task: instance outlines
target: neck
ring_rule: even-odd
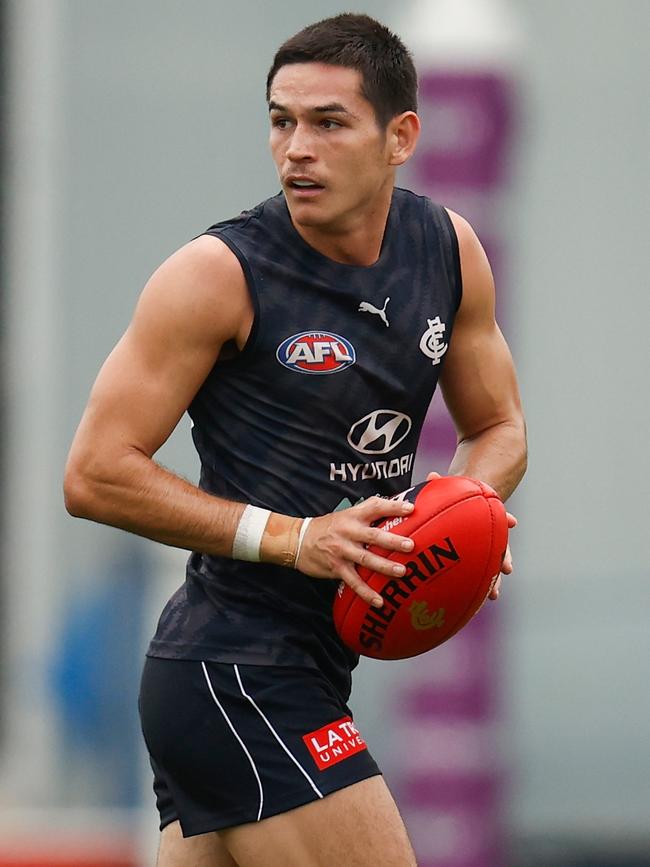
[[[380,255],[393,193],[393,183],[389,187],[385,188],[369,208],[366,204],[362,212],[348,214],[341,222],[334,225],[302,225],[292,219],[296,230],[306,243],[323,255],[338,263],[362,266],[369,266],[376,263]]]

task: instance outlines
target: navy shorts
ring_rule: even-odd
[[[178,818],[185,837],[261,820],[324,797],[329,793],[380,773],[353,721],[344,699],[318,669],[265,666],[166,659],[148,657],[143,672],[139,703],[143,731],[154,772],[154,784],[161,829]]]

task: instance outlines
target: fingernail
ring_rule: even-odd
[[[373,598],[372,605],[377,608],[381,608],[383,605],[383,598],[380,596]]]
[[[401,546],[402,550],[409,551],[413,548],[414,544],[413,540],[407,539],[401,543]]]
[[[395,564],[397,565],[394,565],[392,570],[393,574],[401,576],[405,573],[405,569],[404,565],[400,564]]]
[[[412,511],[414,508],[414,504],[410,502],[406,501],[404,503],[404,507],[406,511]]]

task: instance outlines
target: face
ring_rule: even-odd
[[[361,94],[362,76],[357,70],[320,63],[299,63],[284,66],[279,69],[272,83],[269,102],[271,126],[270,147],[294,223],[327,231],[344,231],[371,214],[392,190],[394,179],[393,151],[390,130],[381,130],[377,124],[373,107]]]

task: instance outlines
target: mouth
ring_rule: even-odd
[[[309,198],[317,195],[324,190],[324,186],[312,179],[304,177],[290,177],[285,180],[285,189],[291,190],[294,195],[300,198]]]

